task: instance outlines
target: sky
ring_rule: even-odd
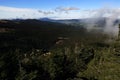
[[[58,19],[76,19],[85,18],[94,17],[98,17],[103,16],[101,17],[108,16],[109,16],[114,13],[119,13],[120,9],[120,0],[0,0],[0,19],[14,19],[18,18],[27,19],[37,19],[47,17],[47,18]]]

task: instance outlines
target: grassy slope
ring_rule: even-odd
[[[90,80],[95,80],[93,79],[102,80],[119,80],[120,78],[120,53],[116,51],[118,49],[119,52],[120,48],[120,42],[115,41],[117,42],[113,43],[114,44],[107,48],[102,47],[104,48],[101,48],[101,50],[96,50],[95,55],[93,59],[88,65],[88,69],[84,72],[82,74],[78,74],[78,76],[82,76],[86,77]]]

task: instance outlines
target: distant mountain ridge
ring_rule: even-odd
[[[74,26],[81,27],[79,26],[86,27],[92,26],[95,27],[105,27],[106,23],[106,22],[109,18],[104,17],[98,18],[91,18],[77,19],[67,19],[57,20],[45,17],[44,18],[34,19],[25,19],[27,20],[31,20],[36,21],[34,20],[43,21],[52,22],[56,23],[60,23]],[[116,19],[113,23],[114,25],[118,24],[117,25],[120,23],[120,19]],[[23,19],[14,19],[12,20],[16,22],[17,21],[18,22],[22,20],[25,20]]]
[[[56,20],[48,18],[41,18],[38,20],[44,21],[55,22],[69,25],[75,26],[79,26],[83,25],[81,26],[86,25],[91,25],[99,27],[104,27],[106,25],[106,21],[110,18],[103,17],[101,18],[92,18],[78,19],[70,19]],[[119,24],[120,23],[120,19],[116,19],[113,24],[116,25],[114,24]]]

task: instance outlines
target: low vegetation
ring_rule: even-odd
[[[109,41],[109,36],[103,33],[99,32],[87,31],[85,28],[81,27],[72,26],[58,23],[49,22],[34,20],[13,20],[11,21],[5,20],[1,21],[0,22],[0,74],[0,80],[119,80],[120,78],[120,68],[119,70],[120,64],[120,42],[118,38],[118,40],[114,40],[109,43],[105,43]]]

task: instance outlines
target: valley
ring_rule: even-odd
[[[1,20],[0,23],[0,79],[3,80],[118,80],[120,77],[119,75],[120,71],[119,69],[120,63],[119,61],[120,57],[119,51],[120,47],[120,41],[118,37],[116,38],[112,38],[111,40],[111,36],[101,31],[93,29],[89,31],[89,30],[84,27],[86,25],[77,25],[77,27],[73,25],[71,25],[55,22],[48,21],[44,21],[33,19],[28,19],[26,20]]]

